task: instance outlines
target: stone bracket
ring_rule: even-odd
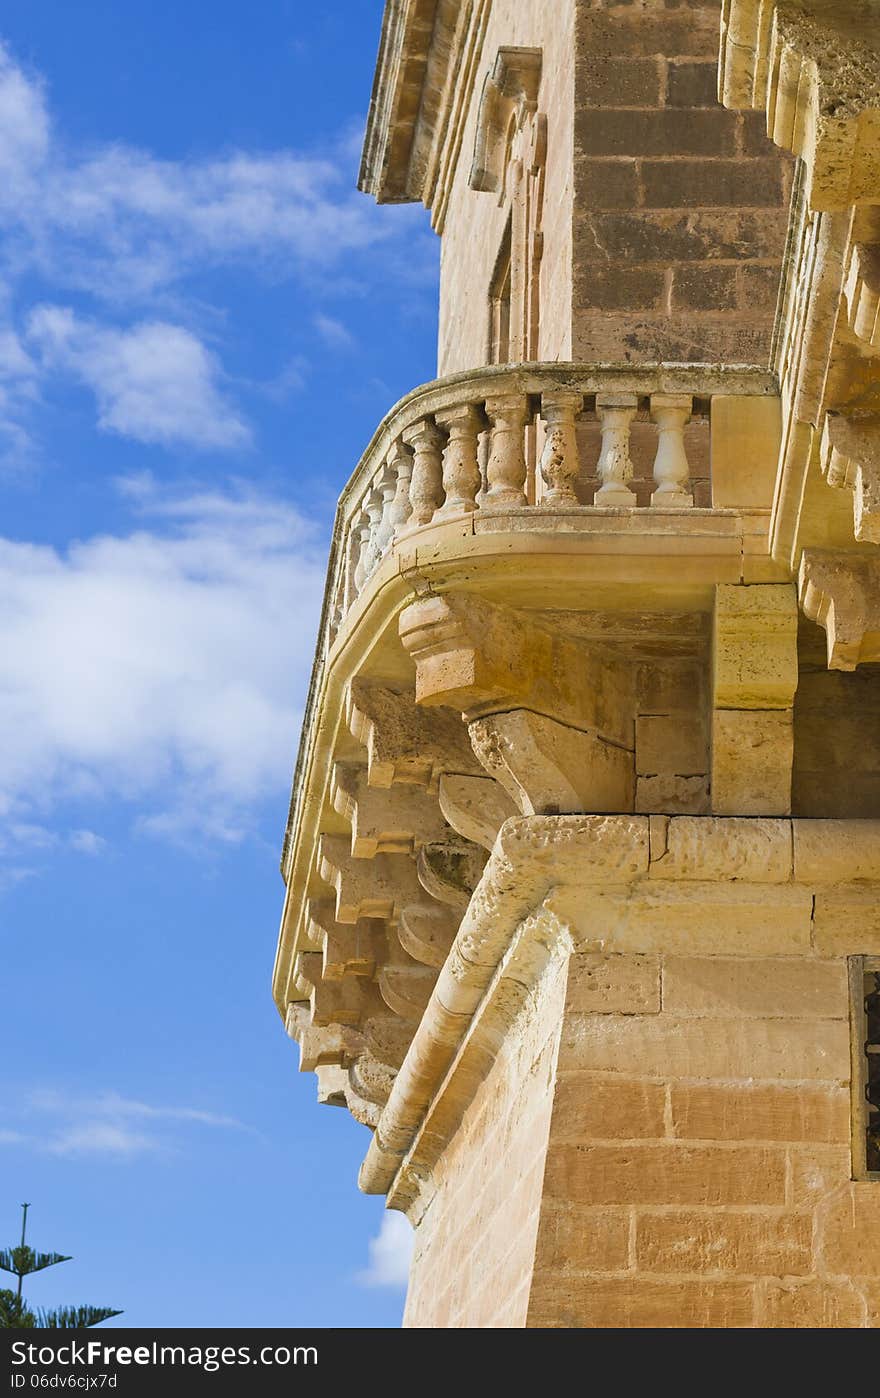
[[[804,550],[800,566],[798,586],[800,603],[805,615],[826,630],[828,669],[852,671],[861,663],[880,662],[880,558],[815,549]]]
[[[347,716],[352,735],[366,747],[368,782],[371,787],[388,788],[397,783],[425,786],[435,784],[441,773],[450,772],[468,775],[481,774],[458,715],[438,708],[429,713],[417,707],[412,694],[401,693],[357,678],[350,684],[347,695]]]
[[[827,413],[821,443],[821,468],[831,486],[851,489],[853,494],[854,535],[858,542],[880,543],[880,419],[851,419],[835,413]]]

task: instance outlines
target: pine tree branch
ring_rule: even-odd
[[[36,1328],[67,1329],[87,1328],[98,1325],[107,1319],[123,1313],[122,1311],[109,1308],[87,1306],[67,1306],[49,1310],[41,1309],[36,1312]]]
[[[72,1259],[68,1256],[55,1253],[37,1253],[27,1246],[21,1246],[11,1249],[0,1249],[0,1268],[17,1276],[26,1276],[62,1262]]]

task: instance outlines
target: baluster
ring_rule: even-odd
[[[442,461],[441,452],[444,441],[443,435],[430,419],[424,419],[402,433],[404,442],[413,448],[414,454],[410,489],[411,513],[408,523],[412,528],[430,523],[442,500]]]
[[[491,441],[486,470],[488,488],[483,496],[482,504],[489,506],[525,506],[527,502],[523,487],[526,479],[526,465],[524,451],[524,432],[528,411],[526,398],[519,393],[493,397],[485,402],[486,411],[492,423]]]
[[[411,481],[413,470],[413,451],[402,440],[398,440],[391,449],[388,458],[388,465],[395,473],[396,482],[394,495],[389,513],[393,537],[400,534],[410,517],[412,509],[410,498]]]
[[[361,534],[362,543],[359,564],[360,581],[359,591],[372,573],[378,560],[377,538],[382,512],[382,495],[375,480],[365,498],[364,516],[362,517]]]
[[[693,505],[693,495],[688,491],[689,467],[684,444],[684,427],[691,417],[692,395],[652,394],[651,399],[651,416],[658,429],[658,443],[653,472],[656,488],[651,498],[652,507],[689,507]]]
[[[472,511],[476,508],[476,494],[480,487],[481,481],[477,458],[477,437],[481,424],[479,411],[472,404],[464,404],[435,415],[438,423],[448,432],[449,438],[443,453],[442,478],[445,501],[439,512],[440,518]]]
[[[594,504],[603,507],[635,507],[636,496],[626,483],[632,478],[633,467],[630,455],[630,442],[631,424],[637,408],[637,397],[631,394],[597,395],[596,410],[600,421],[602,442],[597,468],[601,483],[594,496]]]
[[[393,537],[394,526],[391,514],[397,486],[396,474],[390,453],[378,478],[378,491],[381,503],[381,511],[375,537],[374,546],[377,560],[383,556]]]
[[[583,405],[583,395],[564,390],[542,393],[542,416],[546,425],[546,435],[540,461],[541,476],[548,487],[541,500],[542,506],[577,506],[579,502],[573,486],[579,475],[579,463],[575,424],[575,419]]]
[[[361,510],[360,519],[357,529],[355,548],[357,555],[353,578],[355,595],[359,594],[362,589],[367,577],[369,561],[371,528],[371,522],[365,503]]]

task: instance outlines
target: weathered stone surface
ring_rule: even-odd
[[[670,1103],[672,1134],[683,1139],[839,1143],[848,1142],[850,1130],[850,1099],[846,1089],[830,1086],[820,1088],[716,1083],[705,1085],[691,1083],[671,1086]]]
[[[828,1274],[846,1277],[880,1277],[880,1201],[875,1183],[854,1183],[834,1197],[819,1215],[819,1246],[823,1263]]]
[[[590,1073],[564,1072],[557,1079],[553,1106],[552,1131],[554,1140],[579,1142],[611,1140],[660,1139],[665,1135],[666,1089],[661,1083],[621,1080],[610,1081]]]
[[[880,952],[880,738],[880,605],[873,548],[880,377],[877,186],[876,47],[851,21],[867,0],[492,0],[491,6],[394,0],[388,9],[367,140],[364,181],[381,199],[422,198],[443,238],[438,381],[415,390],[384,418],[340,502],[315,672],[283,861],[288,890],[275,979],[276,1000],[326,1103],[343,1104],[374,1133],[360,1181],[417,1225],[406,1324],[429,1327],[876,1326],[880,1321],[874,1184],[853,1184],[849,957]],[[714,99],[719,10],[723,15],[722,92],[756,111],[724,111]],[[767,140],[764,112],[775,140],[805,156],[791,204],[792,162]]]
[[[473,748],[487,772],[494,776],[524,814],[616,811],[632,809],[634,788],[633,753],[593,733],[574,728],[521,708],[510,712],[476,720],[468,726]]]
[[[640,1214],[636,1224],[636,1266],[644,1271],[662,1273],[707,1273],[724,1272],[763,1275],[797,1276],[808,1274],[811,1269],[812,1219],[807,1215],[783,1215],[755,1212],[729,1213],[675,1212],[655,1214]]]
[[[352,734],[366,747],[369,785],[385,789],[396,783],[427,785],[442,772],[476,774],[479,770],[468,744],[466,732],[454,712],[438,710],[428,713],[416,707],[413,696],[356,680],[350,686],[348,697],[348,719]]]
[[[634,1014],[657,1013],[660,1008],[660,963],[656,956],[641,956],[574,954],[569,961],[566,1006],[569,1010],[590,1013],[615,1013]]]
[[[580,1205],[623,1204],[674,1204],[715,1205],[782,1204],[785,1200],[785,1161],[783,1151],[771,1148],[732,1146],[722,1151],[715,1148],[646,1142],[634,1147],[619,1145],[552,1145],[548,1151],[545,1184],[546,1196]]]
[[[756,815],[785,815],[791,810],[791,775],[793,756],[793,727],[791,710],[757,710],[715,709],[712,723],[712,762],[711,795],[713,813],[740,816]]]
[[[440,780],[438,799],[441,811],[447,822],[461,835],[490,851],[501,826],[506,819],[521,812],[498,782],[486,777],[481,778],[450,775],[443,775]]]
[[[790,959],[718,958],[685,958],[667,957],[663,966],[663,1007],[671,1013],[748,1017],[792,1017],[800,1019],[849,1019],[849,1004],[846,965],[841,961],[795,961]]]

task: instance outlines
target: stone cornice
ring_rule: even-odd
[[[877,202],[880,168],[880,8],[876,0],[724,0],[719,89],[726,106],[766,109],[769,136],[779,145],[805,160],[810,204],[816,210],[843,210],[861,201]]]
[[[817,900],[851,898],[857,905],[880,894],[880,821],[864,821],[572,815],[517,818],[505,822],[392,1089],[361,1170],[360,1183],[365,1192],[388,1193],[390,1206],[407,1210],[416,1203],[422,1183],[490,1067],[510,1022],[550,960],[575,948],[607,951],[656,951],[659,938],[676,949],[727,955],[822,954],[814,944]],[[853,926],[850,951],[857,954],[872,935]],[[664,910],[673,914],[675,934],[652,925]],[[766,907],[766,917],[754,927],[755,904]]]
[[[381,202],[405,202],[425,199],[427,174],[437,133],[443,128],[445,107],[448,102],[449,69],[455,67],[462,18],[472,8],[458,0],[387,0],[363,149],[358,187]]]

